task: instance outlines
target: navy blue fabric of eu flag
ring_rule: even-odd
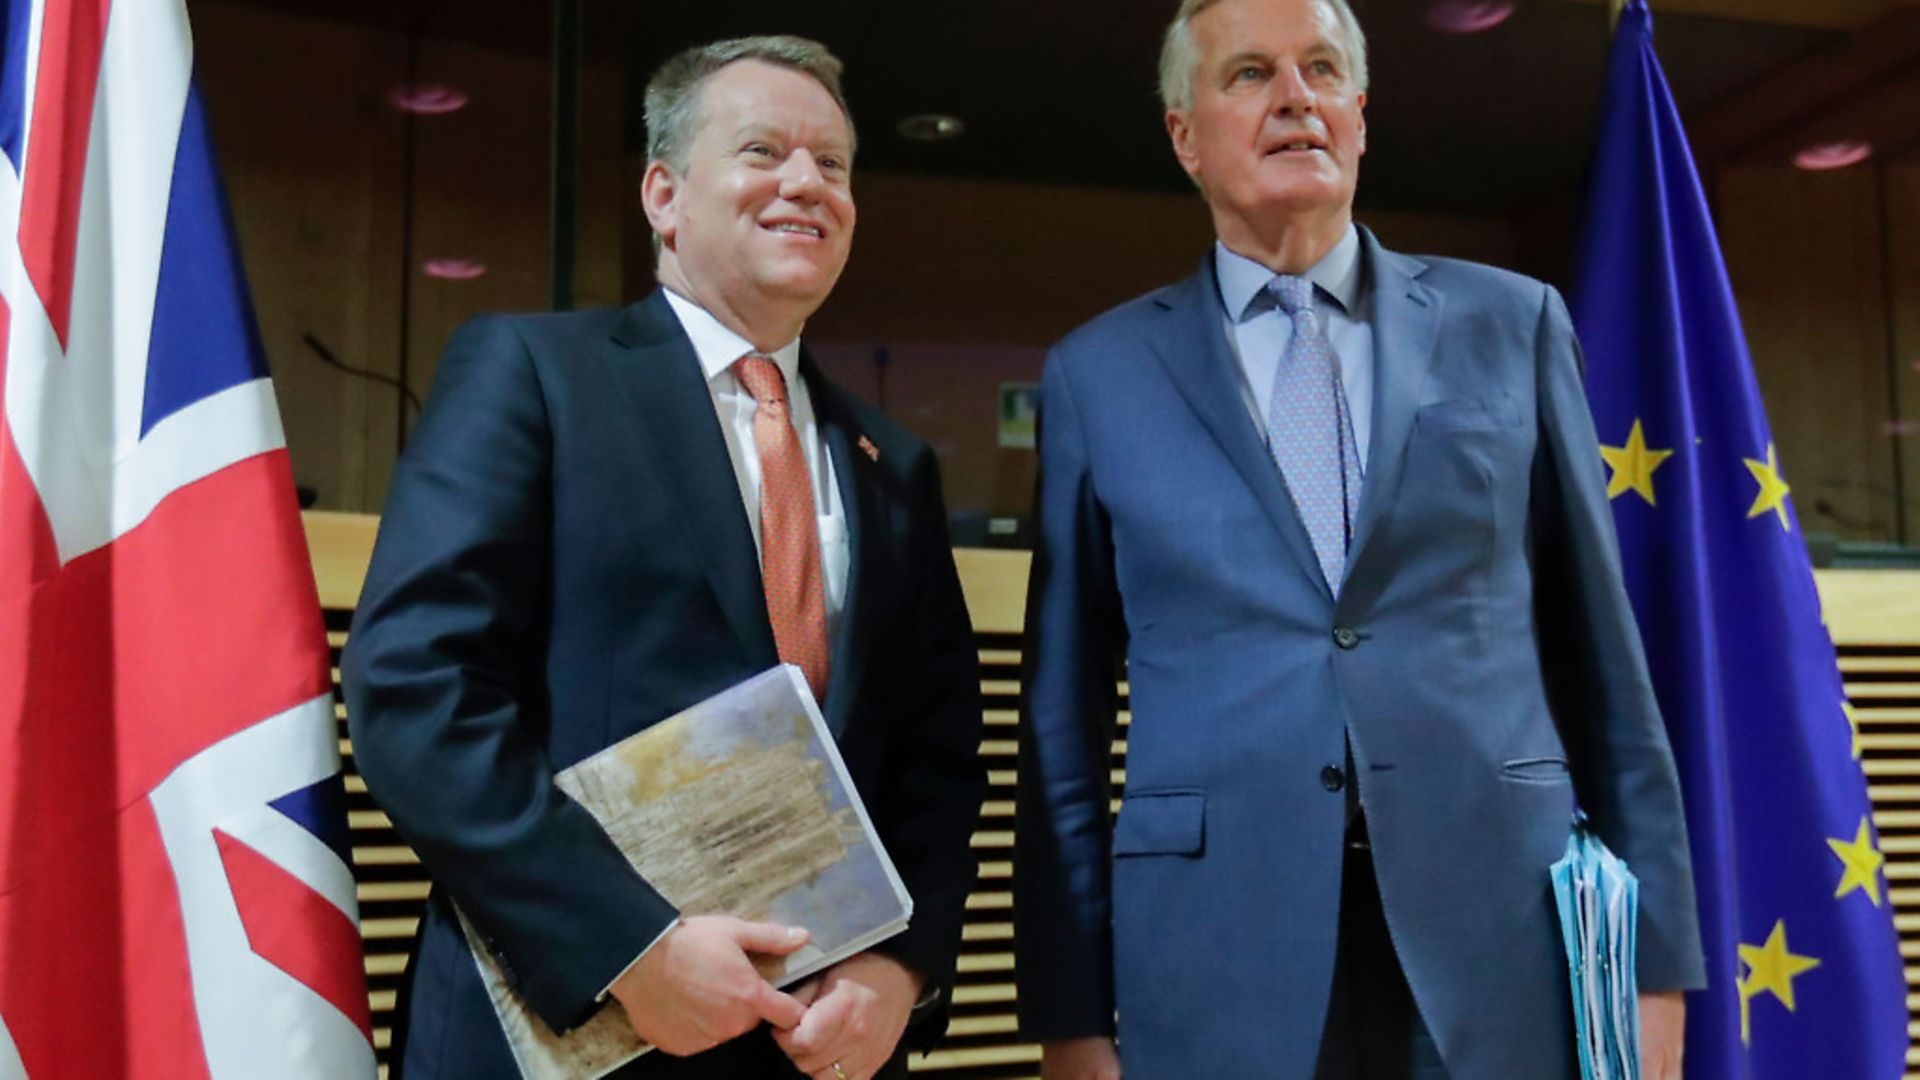
[[[1587,379],[1631,596],[1682,778],[1711,986],[1689,996],[1686,1074],[1693,1078],[1892,1078],[1903,1074],[1908,1040],[1905,976],[1854,727],[1784,468],[1776,453],[1699,177],[1657,59],[1646,0],[1634,0],[1622,12],[1614,42],[1581,232],[1571,310],[1587,356]]]

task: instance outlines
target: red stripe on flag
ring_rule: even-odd
[[[63,350],[68,339],[77,230],[94,106],[110,0],[47,0],[42,17],[41,41],[24,173],[19,237],[25,265]]]
[[[249,943],[254,952],[325,999],[354,1022],[371,1043],[370,1007],[359,961],[362,945],[357,926],[341,910],[296,876],[221,829],[213,831]]]
[[[142,799],[76,837],[66,857],[10,892],[0,892],[0,1009],[28,1075],[36,1080],[107,1077],[147,1080],[191,1080],[208,1074],[193,997],[178,893],[151,804]]]
[[[29,586],[48,577],[58,569],[57,548],[49,522],[4,419],[6,398],[5,383],[10,337],[11,309],[0,299],[0,599],[24,595]],[[4,698],[0,698],[0,718],[14,714],[4,709]],[[25,625],[0,618],[0,626]]]
[[[160,777],[178,763],[228,734],[332,691],[325,631],[286,450],[276,450],[240,462],[169,495],[146,521],[108,546],[114,582],[114,683],[117,700],[135,704],[147,718],[170,718],[174,732],[121,732],[123,760],[130,771]]]

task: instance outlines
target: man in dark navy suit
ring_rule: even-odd
[[[1475,264],[1393,253],[1352,220],[1355,179],[1367,143],[1365,39],[1345,0],[1184,0],[1166,37],[1161,77],[1172,149],[1209,204],[1217,239],[1192,277],[1113,309],[1059,343],[1043,374],[1036,558],[1030,597],[1015,904],[1023,1031],[1044,1043],[1047,1080],[1234,1077],[1546,1080],[1574,1073],[1573,1014],[1547,867],[1564,852],[1576,801],[1642,880],[1638,974],[1649,1077],[1678,1080],[1684,991],[1705,981],[1676,775],[1627,599],[1574,337],[1561,297],[1543,283]],[[1108,752],[1120,672],[1130,684],[1124,801],[1111,817]]]
[[[658,290],[625,310],[475,319],[447,346],[422,423],[400,463],[343,665],[357,762],[371,789],[436,881],[409,974],[401,1065],[408,1078],[511,1076],[515,1068],[449,904],[458,901],[526,1001],[556,1030],[577,1025],[610,996],[656,1047],[621,1075],[717,1078],[905,1076],[904,1051],[940,1034],[974,865],[968,846],[982,795],[976,653],[951,553],[935,459],[923,443],[825,381],[800,344],[801,326],[827,296],[847,259],[856,217],[850,183],[855,140],[832,55],[804,38],[745,38],[689,50],[662,66],[646,92],[650,158],[641,196],[658,241]],[[783,660],[804,669],[864,801],[916,904],[906,932],[783,994],[756,976],[751,956],[792,952],[806,929],[679,913],[633,870],[591,818],[553,785],[554,772]]]

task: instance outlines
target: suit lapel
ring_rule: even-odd
[[[1443,296],[1416,280],[1426,267],[1418,261],[1383,249],[1373,235],[1363,228],[1361,234],[1373,306],[1374,395],[1372,432],[1367,475],[1356,516],[1349,560],[1349,583],[1365,566],[1366,547],[1396,498],[1405,463],[1405,453],[1421,391],[1433,359],[1443,306]]]
[[[830,731],[838,738],[845,728],[854,693],[864,675],[864,661],[870,651],[866,644],[867,618],[865,596],[878,570],[878,536],[872,533],[872,499],[863,498],[865,470],[874,465],[863,452],[855,453],[856,442],[862,435],[838,395],[803,348],[800,371],[808,387],[818,428],[831,460],[848,536],[848,574],[839,625],[830,646],[830,671],[828,695],[822,711]]]
[[[654,454],[662,480],[677,496],[693,546],[703,563],[719,605],[750,658],[769,658],[777,656],[760,575],[758,554],[741,500],[731,461],[696,354],[659,289],[648,298],[628,308],[604,351],[616,378],[629,395],[637,429]]]
[[[1283,478],[1249,412],[1241,388],[1242,381],[1226,333],[1226,324],[1216,282],[1211,252],[1196,274],[1153,297],[1168,313],[1150,343],[1165,372],[1248,485],[1288,549],[1331,601],[1332,593],[1312,549],[1311,540],[1287,490]]]

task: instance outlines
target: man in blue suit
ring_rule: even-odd
[[[802,325],[831,290],[847,258],[856,217],[849,179],[855,143],[832,55],[797,38],[746,38],[695,48],[667,62],[646,90],[650,162],[641,195],[657,237],[659,290],[626,310],[476,319],[447,346],[423,420],[399,465],[343,665],[356,761],[371,790],[435,879],[411,965],[396,1060],[406,1078],[518,1075],[450,903],[456,900],[528,1004],[556,1031],[574,1027],[611,998],[657,1048],[619,1075],[737,1080],[806,1075],[821,1080],[905,1077],[904,1050],[940,1035],[974,865],[968,846],[983,792],[976,652],[950,549],[935,459],[923,443],[825,381],[798,341]],[[855,784],[916,905],[907,931],[783,994],[757,976],[751,954],[793,952],[805,930],[673,909],[553,781],[554,772],[784,660],[805,669]]]
[[[1016,886],[1019,1005],[1024,1033],[1044,1042],[1047,1080],[1186,1077],[1450,1077],[1454,1080],[1540,1080],[1574,1073],[1571,1002],[1547,867],[1564,852],[1576,801],[1642,880],[1638,975],[1649,1076],[1678,1078],[1684,990],[1704,983],[1679,790],[1622,580],[1575,341],[1560,296],[1541,283],[1480,265],[1394,254],[1351,220],[1365,133],[1365,40],[1344,0],[1185,0],[1168,32],[1161,79],[1173,149],[1210,206],[1218,241],[1192,277],[1105,313],[1058,344],[1042,378],[1037,547],[1029,603]],[[1120,677],[1129,685],[1124,799],[1110,816],[1109,757]]]

